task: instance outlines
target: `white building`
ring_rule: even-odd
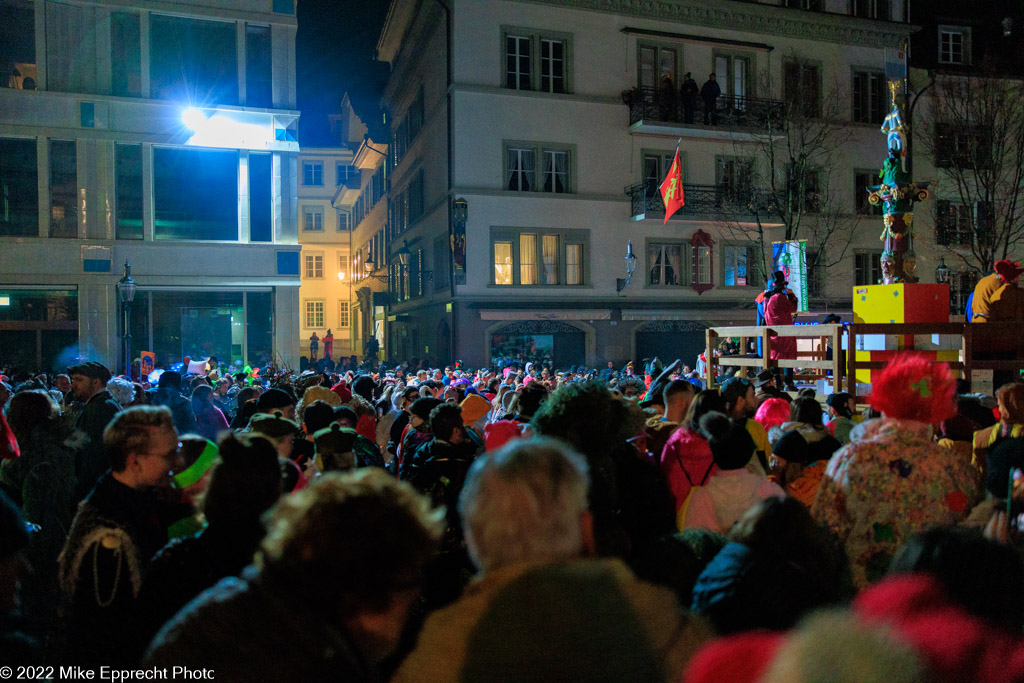
[[[353,153],[345,146],[332,147],[304,147],[298,157],[299,180],[298,193],[300,227],[299,242],[303,245],[301,286],[299,293],[301,314],[298,344],[299,356],[309,357],[311,336],[315,333],[320,341],[330,333],[333,338],[332,361],[352,353],[351,336],[352,316],[351,312],[350,211],[336,208],[336,201],[347,193],[358,193],[361,173],[353,161]],[[326,350],[323,342],[319,341],[318,358],[324,358]]]
[[[76,354],[123,368],[121,309],[115,285],[127,260],[138,286],[130,311],[131,355],[155,351],[158,366],[211,355],[232,363],[275,361],[296,367],[300,270],[297,217],[297,125],[295,69],[295,0],[169,0],[137,6],[115,1],[0,0],[0,70],[0,189],[0,359],[27,368],[62,369]]]
[[[764,118],[792,104],[816,119],[834,98],[845,136],[827,168],[813,168],[800,188],[808,226],[837,220],[850,245],[833,240],[832,266],[815,274],[809,294],[811,311],[850,312],[852,286],[876,282],[881,220],[865,202],[864,186],[873,182],[886,151],[879,125],[890,106],[884,76],[886,53],[902,46],[913,28],[904,21],[904,2],[683,0],[614,2],[478,0],[424,3],[395,0],[378,44],[378,57],[393,67],[383,100],[392,127],[390,209],[386,238],[391,280],[388,351],[392,358],[462,359],[471,367],[521,353],[531,358],[549,355],[558,366],[654,356],[692,360],[703,346],[706,325],[754,322],[753,299],[763,287],[752,266],[756,219],[744,210],[768,186],[772,170],[757,145],[765,138]],[[700,85],[715,71],[722,91],[715,118],[704,124],[699,100],[692,124],[681,101],[661,99],[661,75],[671,78],[675,91],[688,71]],[[650,190],[666,172],[679,139],[688,207],[664,224],[660,197]],[[630,282],[620,288],[628,241],[638,261]],[[780,236],[780,221],[762,220],[767,245]],[[918,271],[928,280],[934,264],[919,249]],[[408,267],[398,263],[403,247],[410,255]]]

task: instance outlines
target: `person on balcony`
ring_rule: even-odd
[[[695,81],[692,77],[691,72],[686,72],[681,88],[681,93],[684,112],[684,122],[688,124],[694,123],[694,116],[697,104],[697,99],[700,91]]]
[[[704,124],[718,125],[718,118],[716,109],[718,97],[721,95],[721,88],[717,82],[715,73],[709,74],[709,80],[704,83],[700,91],[700,95],[704,106]]]

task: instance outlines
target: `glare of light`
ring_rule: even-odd
[[[204,127],[207,122],[207,118],[202,111],[194,107],[190,107],[185,109],[182,115],[182,120],[185,126],[191,130],[199,132],[198,131]]]
[[[10,297],[8,296],[0,296],[0,306],[10,306]]]
[[[345,276],[344,272],[338,272],[338,279],[341,281],[343,281]]]
[[[165,372],[163,369],[157,369],[148,375],[147,379],[150,384],[157,384],[161,375]]]

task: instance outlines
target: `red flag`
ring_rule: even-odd
[[[666,177],[659,188],[665,207],[665,214],[664,223],[666,223],[673,214],[685,205],[681,173],[681,166],[679,150],[678,146],[671,166]]]

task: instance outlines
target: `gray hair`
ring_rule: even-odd
[[[459,503],[468,550],[474,563],[485,573],[516,562],[563,559],[579,556],[583,547],[581,516],[587,508],[588,467],[584,458],[562,442],[548,438],[514,439],[497,451],[478,458],[470,469]]]

